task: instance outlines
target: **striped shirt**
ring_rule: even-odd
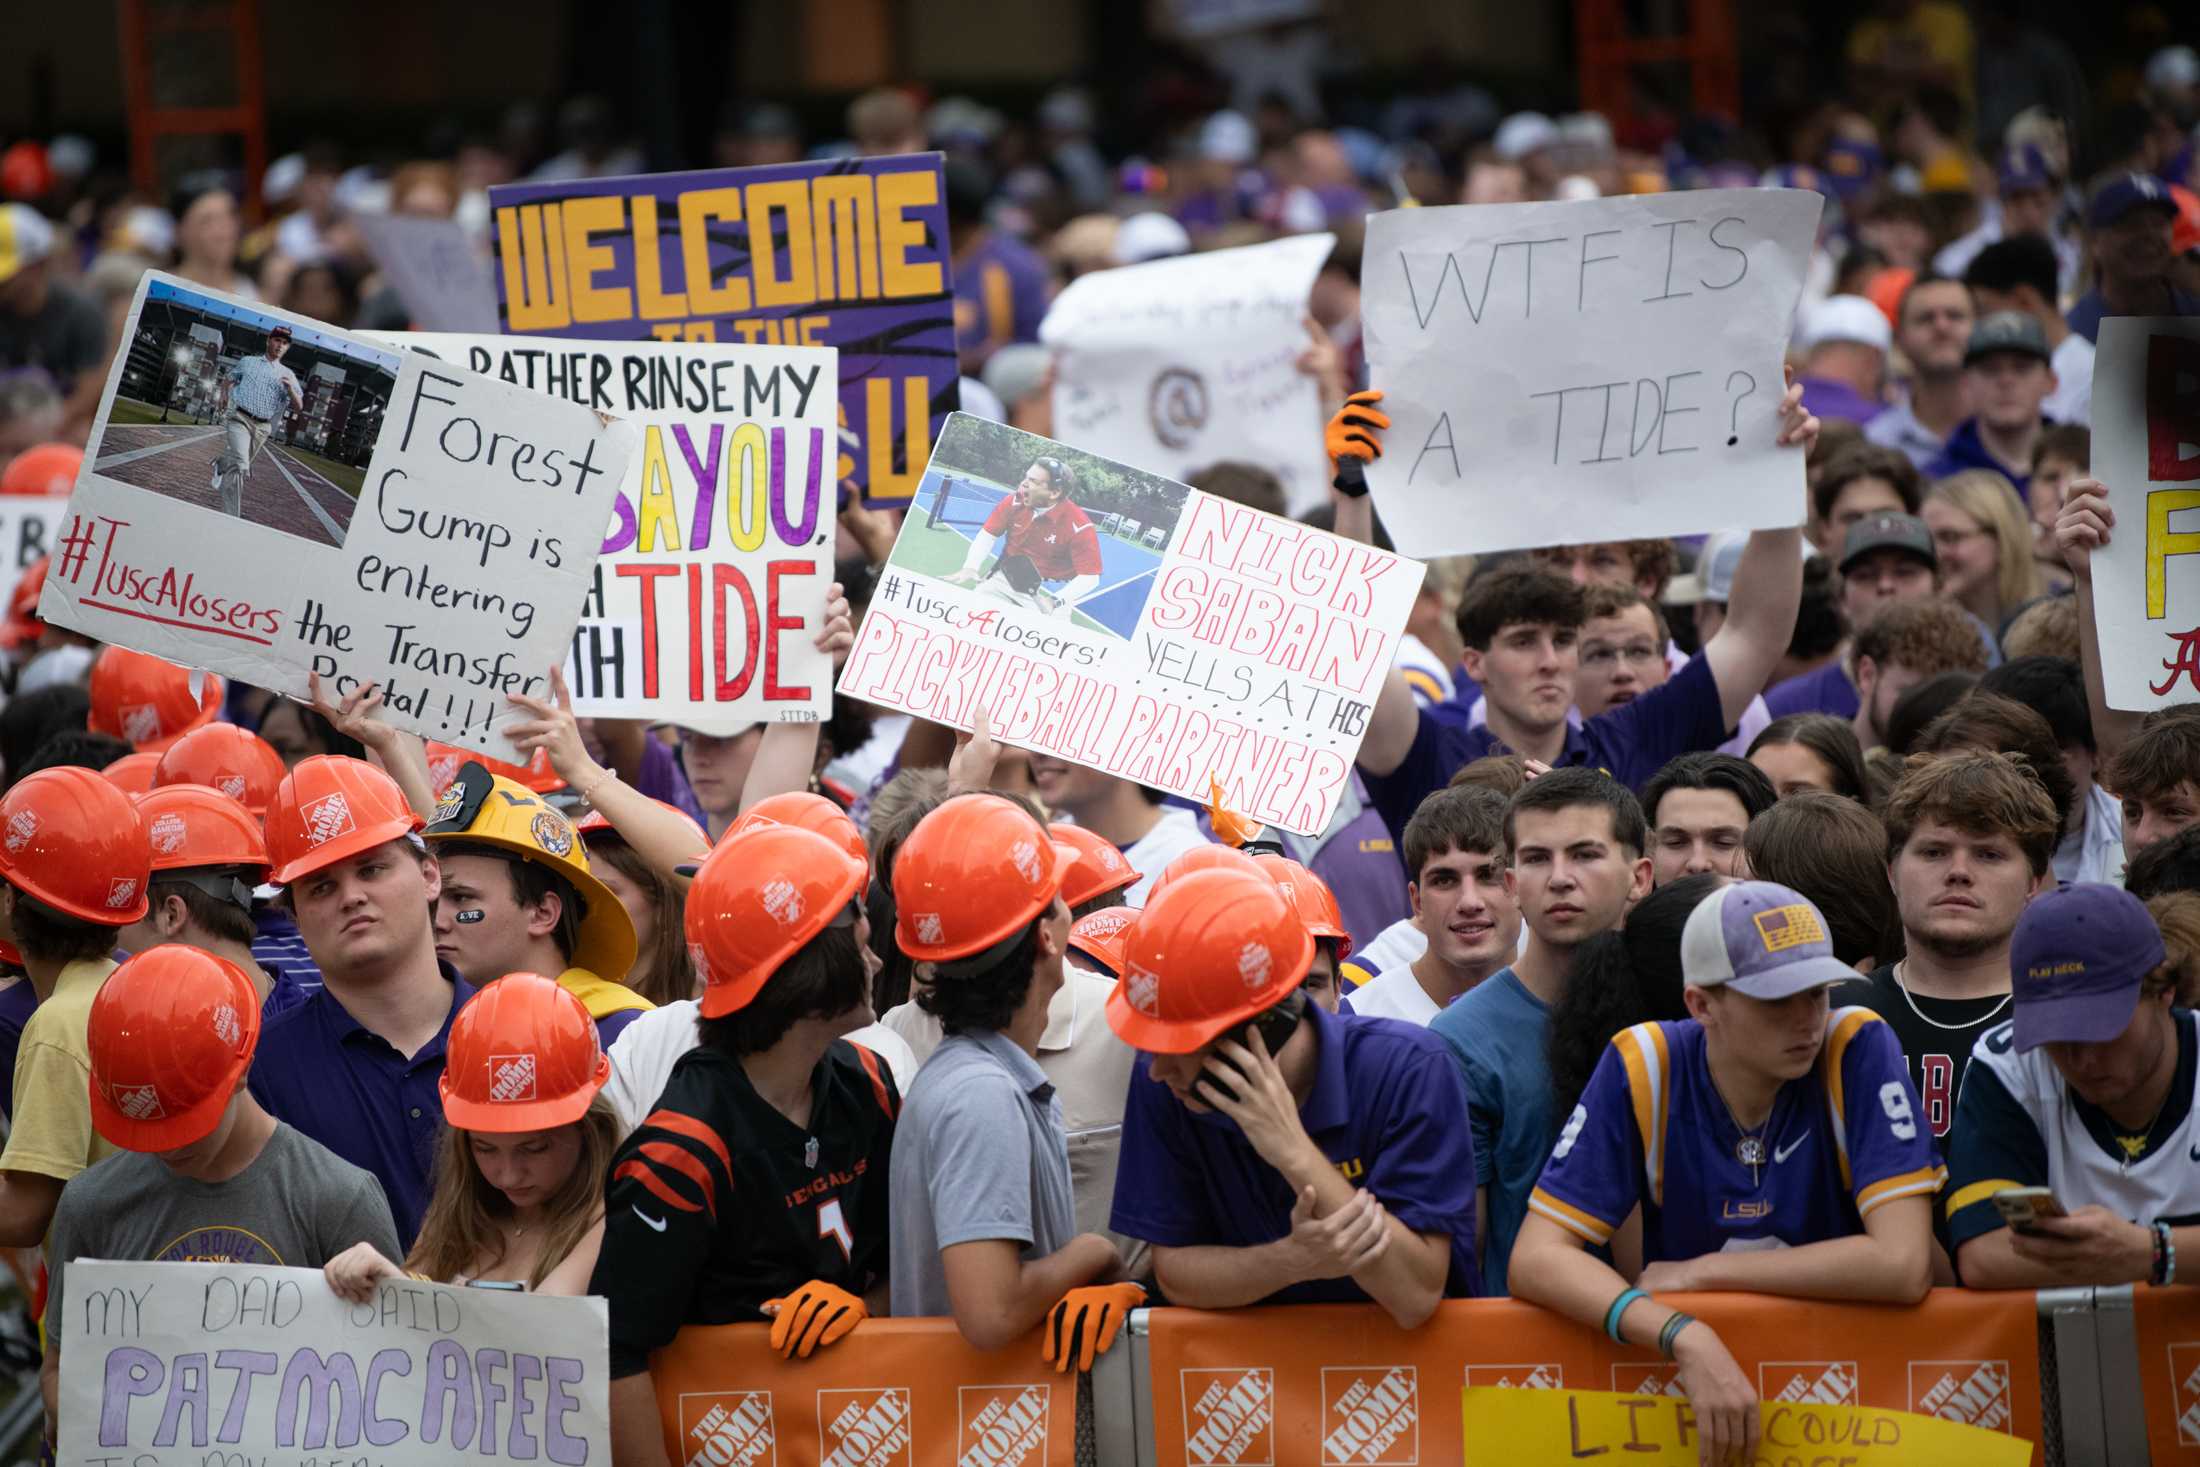
[[[295,396],[302,397],[298,379],[285,365],[263,356],[238,360],[228,365],[224,373],[232,387],[231,401],[233,406],[253,417],[273,421],[291,409]]]

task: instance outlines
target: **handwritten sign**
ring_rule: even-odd
[[[1607,1456],[1640,1467],[1695,1467],[1699,1459],[1699,1431],[1692,1406],[1681,1396],[1475,1386],[1463,1389],[1464,1442],[1468,1460],[1561,1461]],[[1821,1463],[1844,1463],[1859,1467],[1936,1467],[1960,1461],[1970,1467],[2024,1467],[2032,1461],[2032,1445],[2009,1435],[1945,1419],[1882,1408],[1769,1400],[1761,1405],[1762,1440],[1753,1461],[1768,1467],[1814,1467]]]
[[[1381,516],[1401,550],[1417,556],[1498,551],[1578,540],[1653,537],[1713,528],[1750,529],[1796,525],[1803,516],[1803,457],[1776,448],[1783,352],[1823,199],[1809,191],[1746,188],[1579,202],[1407,209],[1373,215],[1365,250],[1363,312],[1371,378],[1393,423],[1369,475]]]
[[[956,413],[942,435],[841,675],[841,693],[964,729],[983,706],[996,738],[1166,791],[1205,799],[1213,776],[1231,808],[1297,833],[1324,830],[1346,780],[1423,574],[1418,563],[1243,507],[1037,436]]]
[[[403,303],[413,326],[423,331],[493,333],[498,330],[495,289],[488,262],[464,227],[449,219],[363,213],[353,217],[371,256]]]
[[[639,449],[619,490],[565,672],[581,716],[650,718],[722,736],[762,721],[819,721],[830,714],[831,658],[814,647],[833,573],[836,363],[831,347],[558,343],[500,336],[388,334],[375,339],[428,352],[489,376],[617,414],[639,428]]]
[[[54,550],[67,514],[67,500],[56,497],[0,495],[0,608],[4,608],[25,571]]]
[[[1334,245],[1334,236],[1321,234],[1089,273],[1072,282],[1053,303],[1041,327],[1041,340],[1055,349],[1054,430],[1064,441],[1179,481],[1221,459],[1253,463],[1278,475],[1293,514],[1326,502],[1328,493],[1318,386],[1296,366],[1308,343],[1303,321],[1313,280]]]
[[[2107,702],[2116,709],[2149,710],[2200,699],[2200,320],[2112,317],[2103,322],[2094,367],[2095,472],[2111,493],[2118,523],[2111,542],[2093,555],[2094,609]]]
[[[908,503],[934,433],[959,400],[953,305],[941,154],[930,153],[735,169],[492,187],[501,307],[508,331],[610,341],[643,339],[837,347],[841,449],[831,480],[853,479],[874,506]]]
[[[563,1467],[609,1467],[607,1315],[603,1299],[544,1297],[392,1280],[367,1303],[353,1305],[330,1291],[319,1270],[197,1263],[117,1263],[86,1260],[70,1264],[59,1393],[60,1467],[272,1462],[418,1467],[489,1460],[543,1461]]]
[[[39,606],[46,621],[301,698],[314,671],[336,696],[373,681],[385,686],[387,719],[400,728],[503,758],[513,752],[498,730],[516,715],[509,693],[543,694],[551,667],[566,656],[636,434],[589,409],[155,274],[141,286],[105,396]]]

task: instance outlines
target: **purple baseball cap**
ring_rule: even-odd
[[[1685,984],[1694,988],[1728,987],[1759,1000],[1778,1000],[1859,977],[1856,971],[1835,957],[1829,933],[1820,911],[1796,890],[1773,882],[1746,881],[1725,886],[1704,898],[1691,913],[1682,931],[1681,956]]]
[[[2089,883],[2062,887],[2034,899],[2019,918],[2011,940],[2014,1040],[2019,1053],[2050,1043],[2101,1043],[2118,1037],[2132,1021],[2145,975],[2165,961],[2166,951],[2160,932],[2143,902],[2117,886]]]

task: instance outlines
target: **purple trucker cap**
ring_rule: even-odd
[[[1805,991],[1857,978],[1858,973],[1835,957],[1828,929],[1818,909],[1798,892],[1775,882],[1745,881],[1725,886],[1705,897],[1691,913],[1682,931],[1681,954],[1685,984],[1695,987],[1728,987],[1759,1000],[1781,1000]]]
[[[2166,950],[2158,928],[2143,902],[2120,888],[2093,882],[2062,887],[2036,898],[2019,917],[2011,941],[2014,1043],[2020,1053],[2051,1043],[2101,1043],[2118,1037],[2131,1023],[2145,975],[2165,961]]]

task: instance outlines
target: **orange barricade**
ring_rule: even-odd
[[[951,1319],[874,1320],[807,1360],[785,1360],[768,1346],[768,1325],[689,1327],[651,1361],[670,1460],[716,1467],[958,1467],[1072,1467],[1075,1452],[1076,1376],[1059,1374],[1040,1360],[1040,1334],[1005,1350],[981,1353],[964,1344]]]
[[[2140,1381],[2146,1406],[2146,1426],[2151,1458],[2156,1467],[2179,1462],[2200,1462],[2200,1288],[2152,1288],[2140,1286],[2132,1290],[2131,1306],[2136,1334]]]
[[[1448,1303],[1419,1331],[1402,1332],[1372,1306],[1316,1306],[1216,1313],[1158,1308],[1148,1318],[1157,1467],[1289,1464],[1293,1467],[1405,1467],[1475,1460],[1462,1452],[1461,1386],[1505,1386],[1655,1393],[1676,1390],[1673,1365],[1532,1306],[1494,1299]],[[1767,1400],[1862,1404],[1935,1415],[2010,1433],[2035,1443],[2034,1462],[2041,1462],[2041,1385],[2035,1296],[1939,1290],[1917,1309],[1770,1299],[1743,1295],[1660,1296],[1711,1322]]]

